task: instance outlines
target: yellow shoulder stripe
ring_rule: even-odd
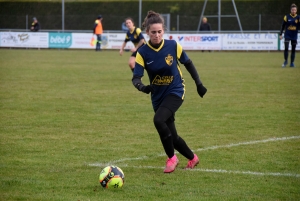
[[[284,21],[287,22],[287,16],[285,14],[284,19]]]
[[[135,62],[136,60],[136,64],[137,63],[143,67],[145,68],[144,64],[144,60],[140,54],[138,53],[140,52],[137,52]]]
[[[140,28],[136,28],[136,32],[138,36],[141,32],[141,29]]]
[[[177,42],[176,41],[177,45],[177,59],[179,59],[181,55],[183,50],[182,51],[182,46]]]

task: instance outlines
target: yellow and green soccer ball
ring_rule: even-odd
[[[107,188],[121,188],[124,184],[124,174],[122,170],[119,167],[115,166],[107,166],[100,172],[99,181],[102,187]]]

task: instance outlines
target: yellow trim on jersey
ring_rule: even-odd
[[[141,32],[141,29],[140,28],[136,28],[136,32],[137,36],[139,36]]]
[[[132,30],[133,31],[129,31],[131,35],[134,31],[135,29],[135,28],[134,26]]]
[[[287,22],[287,16],[285,14],[284,19],[284,21]]]
[[[177,58],[178,60],[181,56],[183,50],[181,45],[177,42],[176,41],[177,45]]]
[[[135,62],[139,64],[140,65],[145,68],[144,63],[144,61],[142,57],[139,53],[140,52],[137,52]]]
[[[293,18],[297,17],[297,14],[293,15],[290,13],[290,16],[294,17]]]
[[[163,47],[164,43],[164,39],[163,38],[161,46],[158,48],[157,49],[153,47],[149,44],[149,40],[147,43],[148,46],[153,50],[157,52]]]

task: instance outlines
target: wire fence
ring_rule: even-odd
[[[37,17],[41,27],[41,30],[62,30],[62,15],[41,15],[37,16],[29,15],[0,15],[0,29],[30,29],[33,17]],[[243,14],[239,16],[243,31],[279,31],[284,17],[280,15],[266,15],[262,14],[256,15],[245,15]],[[170,14],[170,19],[167,27],[170,27],[168,31],[197,31],[198,26],[200,19],[200,15],[198,16],[182,15]],[[92,31],[95,19],[95,15],[64,15],[64,30],[77,30]],[[117,31],[121,30],[121,25],[127,16],[123,16],[111,14],[103,15],[103,26],[104,30],[108,30]],[[236,17],[222,17],[220,23],[221,31],[241,31]],[[211,26],[212,32],[218,31],[219,22],[217,17],[208,17],[208,22]],[[138,20],[138,15],[134,16],[130,16],[137,22]],[[19,22],[17,23],[9,23],[11,22]],[[10,19],[9,21],[5,19]]]

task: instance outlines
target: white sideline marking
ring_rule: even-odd
[[[220,169],[201,169],[194,168],[196,169],[186,170],[183,171],[197,171],[206,172],[219,173],[236,174],[244,174],[262,176],[276,176],[293,177],[300,177],[300,174],[286,173],[264,173],[260,172],[242,171],[222,170]],[[136,168],[154,169],[164,169],[165,167],[146,166],[129,166],[126,164],[121,166],[125,167]]]
[[[260,140],[245,142],[238,143],[234,144],[224,145],[215,146],[204,148],[197,149],[196,151],[201,151],[212,150],[222,148],[228,148],[238,146],[244,145],[248,145],[262,143],[277,141],[289,140],[292,139],[299,139],[300,137],[300,136],[291,136],[289,137],[273,138],[266,139],[264,140]]]
[[[261,140],[251,141],[238,143],[234,144],[222,145],[213,146],[205,148],[196,149],[194,152],[198,152],[202,151],[213,150],[221,148],[227,148],[239,146],[243,145],[247,145],[263,143],[278,141],[290,140],[291,139],[299,139],[300,137],[300,136],[289,136],[291,137],[272,138]],[[273,176],[277,176],[296,177],[300,177],[300,174],[286,173],[263,173],[259,172],[243,171],[220,170],[214,169],[194,169],[190,171],[194,171],[211,172],[217,173],[242,174],[259,175],[266,176],[264,175]],[[142,160],[148,158],[150,158],[146,156],[141,156],[143,157],[129,158],[125,158],[108,162],[106,163],[97,163],[89,164],[89,166],[97,167],[101,167],[109,165],[126,161]],[[128,166],[126,163],[122,166],[137,168],[147,168],[162,169],[165,167],[144,166]],[[156,156],[158,157],[161,156],[165,156],[165,152],[164,154],[160,154]]]
[[[205,148],[202,148],[198,149],[192,151],[194,152],[198,152],[202,151],[213,150],[221,148],[227,148],[239,146],[243,145],[247,145],[263,143],[270,142],[287,140],[294,139],[299,139],[300,137],[300,136],[290,136],[290,137],[272,138],[267,139],[263,140],[250,141],[246,142],[242,142],[234,144],[222,145],[213,146]],[[106,163],[104,164],[109,164],[122,162],[127,161],[142,160],[148,158],[147,156],[140,156],[142,157],[130,158],[125,158],[117,160],[114,160]],[[156,157],[165,156],[165,153],[162,153],[158,155]],[[93,166],[93,164],[90,165]],[[98,166],[97,163],[96,166]]]

